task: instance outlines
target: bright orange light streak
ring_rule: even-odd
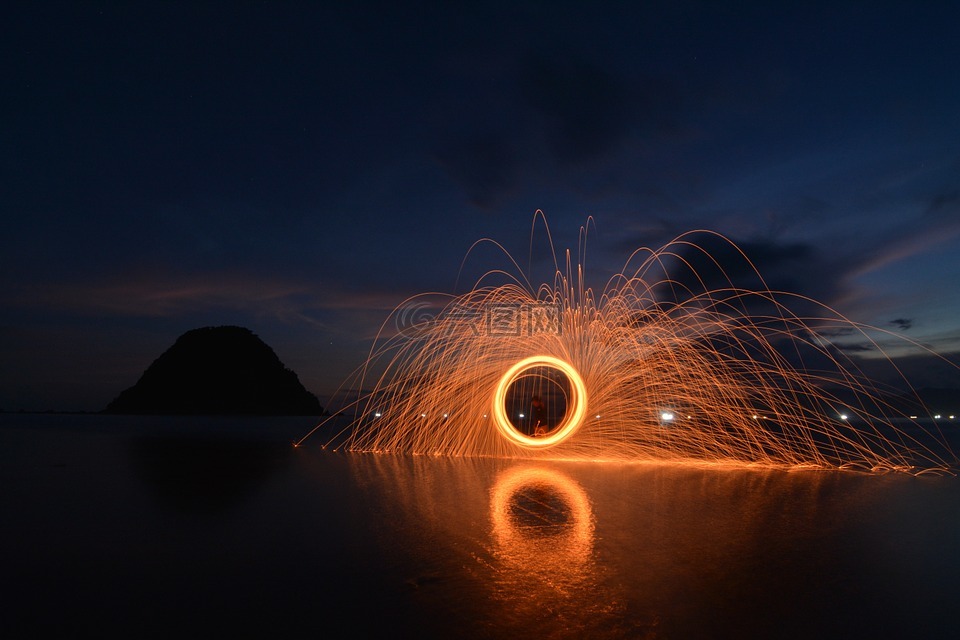
[[[493,395],[492,411],[496,425],[504,437],[524,447],[539,448],[550,447],[567,439],[581,426],[586,411],[587,393],[585,386],[578,372],[568,363],[558,358],[546,355],[538,355],[524,359],[510,367],[500,380]],[[565,375],[571,384],[571,391],[566,414],[560,424],[544,437],[529,436],[519,431],[512,423],[506,411],[506,396],[509,388],[523,373],[540,366],[552,367]]]
[[[598,294],[584,282],[587,227],[583,227],[576,260],[567,252],[561,264],[550,240],[555,269],[551,281],[534,284],[502,246],[490,240],[514,269],[493,269],[481,276],[466,293],[446,296],[446,304],[427,306],[438,294],[417,295],[396,308],[384,322],[367,359],[343,386],[357,390],[350,422],[337,433],[327,432],[327,446],[355,451],[455,456],[697,464],[952,473],[959,463],[934,421],[930,427],[913,418],[888,387],[869,379],[834,336],[845,336],[873,354],[872,365],[885,361],[901,389],[913,388],[873,336],[906,342],[949,366],[957,366],[899,334],[855,322],[813,299],[769,288],[743,251],[722,235],[703,230],[684,233],[659,249],[638,248]],[[536,368],[551,369],[567,377],[570,389],[550,387],[558,409],[543,423],[554,426],[542,436],[519,429],[508,413],[526,412],[516,403],[508,408],[508,397],[525,398],[530,390],[520,380],[541,384]],[[497,331],[501,310],[517,310],[513,331]],[[412,327],[400,322],[427,307],[438,311]],[[731,274],[747,279],[750,288],[737,284]],[[560,415],[559,395],[567,395]],[[528,415],[523,425],[539,424]],[[705,249],[712,246],[723,259]]]
[[[518,568],[522,568],[532,573],[544,572],[548,567],[553,578],[567,574],[576,575],[589,559],[593,549],[594,527],[592,508],[586,493],[579,484],[557,470],[535,467],[521,467],[510,469],[502,473],[491,492],[491,518],[494,537],[502,558]],[[542,492],[559,499],[569,521],[553,527],[548,513],[546,527],[552,535],[545,537],[536,535],[537,531],[526,530],[516,522],[510,505],[521,493]],[[557,508],[542,506],[545,511]]]

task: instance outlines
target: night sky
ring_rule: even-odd
[[[184,332],[200,326],[235,324],[255,331],[322,401],[366,356],[372,336],[391,308],[418,291],[464,292],[456,276],[470,245],[484,236],[500,241],[525,266],[535,212],[543,210],[558,250],[576,249],[579,229],[592,217],[588,246],[592,283],[600,288],[638,246],[658,247],[690,229],[712,229],[739,243],[766,276],[864,323],[895,331],[957,361],[960,349],[960,41],[957,3],[740,3],[684,2],[565,3],[512,1],[500,3],[242,2],[15,2],[4,6],[0,30],[0,211],[0,410],[100,410]],[[956,372],[915,358],[901,361],[918,386],[960,386]],[[470,257],[480,271],[509,265],[483,247]],[[894,343],[892,356],[913,355]],[[541,225],[533,244],[545,247]]]

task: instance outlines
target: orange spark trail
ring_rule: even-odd
[[[414,297],[397,307],[384,323],[366,362],[344,385],[363,390],[349,408],[356,418],[326,444],[352,451],[454,456],[536,458],[806,468],[852,468],[879,471],[950,471],[957,459],[940,435],[906,418],[883,387],[869,379],[828,337],[839,332],[856,335],[880,351],[871,336],[881,330],[860,324],[809,298],[768,289],[754,266],[734,243],[714,232],[693,230],[658,249],[637,249],[598,295],[584,284],[582,259],[575,265],[568,252],[562,269],[557,262],[553,282],[533,286],[502,246],[514,271],[490,270],[465,294],[447,296],[444,308],[413,327],[400,327],[404,314],[434,294]],[[695,240],[722,242],[739,264],[723,265]],[[746,273],[759,287],[738,287],[727,273]],[[793,305],[819,310],[802,318],[790,310]],[[585,253],[586,228],[581,228],[581,253]]]

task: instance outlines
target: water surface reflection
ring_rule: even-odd
[[[475,637],[502,637],[508,630],[538,637],[789,637],[861,635],[867,630],[913,632],[942,626],[951,573],[942,567],[959,565],[950,537],[960,532],[955,514],[931,531],[927,523],[905,524],[897,513],[910,508],[917,493],[930,492],[957,508],[957,491],[941,492],[956,478],[927,479],[846,473],[700,469],[658,465],[606,465],[423,458],[360,455],[349,457],[356,484],[365,487],[391,525],[379,545],[408,549],[410,559],[435,566],[424,576],[444,586],[419,603],[425,617],[459,620]],[[904,550],[934,544],[942,557],[912,564],[902,559]],[[408,533],[401,545],[396,537],[398,529]]]
[[[289,431],[302,432],[304,426],[278,421],[254,422],[0,415],[0,511],[7,515],[0,527],[0,561],[11,592],[5,596],[4,638],[69,637],[167,638],[178,637],[360,638],[557,638],[910,637],[955,635],[955,581],[960,572],[960,478],[805,471],[794,472],[633,464],[564,463],[335,453],[315,447],[290,448]]]

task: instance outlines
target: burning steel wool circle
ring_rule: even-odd
[[[523,359],[508,369],[501,378],[493,395],[492,415],[499,431],[509,441],[524,447],[545,448],[558,444],[573,435],[581,425],[586,412],[587,396],[586,388],[579,374],[572,365],[556,357],[544,355],[538,355]],[[512,386],[518,382],[525,374],[539,368],[544,368],[558,372],[569,382],[569,396],[566,400],[565,411],[558,424],[542,434],[527,434],[520,430],[508,412],[507,396]]]
[[[366,360],[341,387],[357,396],[307,434],[323,429],[329,447],[359,452],[457,456],[604,461],[660,461],[687,464],[952,473],[960,462],[936,424],[929,428],[904,412],[904,404],[888,393],[891,383],[871,380],[845,348],[852,345],[882,354],[892,332],[853,321],[807,296],[769,289],[746,254],[729,239],[704,229],[685,233],[658,249],[638,248],[601,288],[590,287],[583,264],[586,228],[576,260],[569,251],[563,263],[554,256],[553,274],[539,280],[522,271],[504,247],[490,240],[516,269],[489,269],[465,293],[413,295],[385,319]],[[891,379],[910,385],[891,360],[872,359],[872,368],[890,367]],[[951,366],[956,366],[916,342],[908,345]]]

